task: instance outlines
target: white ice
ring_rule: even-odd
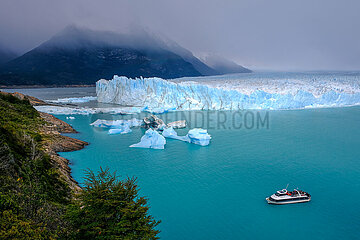
[[[190,140],[187,135],[185,136],[178,136],[177,132],[172,128],[174,127],[168,127],[170,128],[165,128],[162,133],[162,135],[166,138],[170,138],[179,140],[187,142],[190,142]]]
[[[49,100],[49,102],[58,103],[84,103],[97,100],[97,97],[90,96],[86,96],[84,97],[80,97],[64,98],[60,98],[56,100]]]
[[[329,79],[325,78],[313,79],[296,79],[296,77],[289,79],[254,79],[254,81],[240,81],[236,79],[211,81],[204,77],[204,80],[196,82],[182,79],[174,80],[170,81],[158,78],[140,78],[130,79],[126,77],[115,76],[112,80],[99,80],[96,84],[97,97],[99,102],[120,104],[126,106],[134,106],[141,107],[150,112],[153,108],[158,112],[166,111],[166,109],[187,110],[227,110],[250,109],[296,109],[312,107],[324,107],[356,105],[360,104],[360,87],[357,77],[348,80],[345,75],[344,79]],[[328,78],[332,78],[329,74]]]
[[[108,133],[109,135],[122,134],[126,134],[132,132],[132,131],[129,126],[130,125],[123,125],[125,126],[121,126],[117,128],[109,129]]]
[[[143,122],[144,121],[134,118],[133,119],[127,120],[108,120],[98,119],[94,122],[90,124],[91,126],[103,128],[110,128],[108,132],[108,134],[112,135],[117,134],[124,134],[132,132],[131,128],[136,127],[140,127]]]
[[[166,108],[162,107],[154,108],[150,108],[147,106],[143,108],[142,111],[147,112],[154,114],[162,114],[167,113],[173,111],[177,110],[176,109],[175,107]]]
[[[110,120],[98,119],[94,122],[90,124],[91,126],[105,128],[117,128],[126,125],[130,127],[140,127],[143,122],[144,121],[134,118],[133,119],[127,120],[122,120],[124,119],[118,120]]]
[[[199,128],[194,128],[189,131],[187,135],[189,138],[191,143],[197,144],[203,146],[209,145],[211,137],[207,132],[207,130]]]
[[[122,114],[124,115],[129,114],[133,114],[141,112],[141,108],[129,107],[106,108],[100,108],[78,107],[73,107],[53,106],[45,105],[43,106],[34,106],[35,109],[39,111],[51,114],[58,115],[86,115],[103,113],[110,114],[115,114],[113,115]]]
[[[141,138],[140,142],[132,145],[129,147],[144,148],[163,149],[166,143],[166,141],[164,137],[156,131],[151,129],[148,129],[145,133],[145,135]]]
[[[178,136],[177,132],[171,127],[170,127],[163,130],[162,135],[167,138],[170,138],[179,140],[203,146],[205,146],[209,145],[211,138],[211,137],[207,132],[207,130],[199,128],[196,128],[189,130],[188,134],[184,136]]]
[[[180,120],[172,122],[171,122],[166,125],[167,127],[171,127],[175,129],[176,128],[185,128],[186,126],[186,120]]]

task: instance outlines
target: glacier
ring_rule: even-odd
[[[165,138],[169,138],[176,139],[182,141],[199,145],[204,146],[205,146],[209,145],[211,138],[211,137],[207,132],[207,130],[199,128],[196,128],[189,130],[188,134],[184,136],[178,136],[177,132],[172,128],[174,127],[168,127],[170,128],[165,128],[162,133],[162,134]]]
[[[164,137],[155,130],[149,129],[145,132],[145,135],[141,138],[140,142],[132,145],[130,145],[130,147],[143,148],[163,149],[166,143],[166,141]]]
[[[296,109],[320,107],[330,107],[360,105],[360,88],[359,80],[357,76],[353,79],[332,79],[331,76],[317,79],[295,79],[275,79],[255,79],[254,81],[233,79],[222,81],[218,79],[215,81],[210,80],[206,81],[198,78],[167,80],[159,78],[137,78],[133,79],[125,77],[120,77],[115,75],[112,80],[100,79],[96,84],[96,90],[98,102],[119,104],[125,106],[129,106],[140,107],[147,111],[154,111],[160,113],[175,110],[231,110],[254,109],[266,109],[270,110],[285,109]]]

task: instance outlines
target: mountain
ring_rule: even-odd
[[[0,47],[0,65],[1,65],[10,61],[16,58],[18,56],[15,53],[1,46]]]
[[[157,42],[161,43],[161,47],[168,50],[173,52],[180,56],[186,61],[192,64],[196,70],[205,76],[212,75],[219,75],[219,73],[214,69],[210,67],[200,60],[194,56],[192,52],[184,48],[174,41],[165,37],[160,38],[159,36],[154,36],[154,38],[157,38]]]
[[[251,70],[244,67],[234,62],[219,56],[212,54],[211,54],[202,58],[203,62],[220,74],[224,74],[241,73],[248,73],[252,72]]]
[[[93,84],[98,80],[102,78],[108,79],[113,77],[114,74],[130,77],[150,77],[173,78],[189,76],[201,76],[209,68],[189,52],[183,51],[183,55],[187,54],[187,57],[183,57],[170,49],[164,42],[152,37],[148,34],[141,33],[131,34],[121,34],[104,31],[96,31],[70,26],[39,46],[19,57],[5,64],[0,67],[0,85],[66,85]],[[205,71],[196,70],[201,68],[205,69]]]

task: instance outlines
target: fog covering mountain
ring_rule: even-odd
[[[4,46],[0,45],[0,65],[1,65],[10,61],[16,58],[17,56],[17,54],[12,51],[5,48]]]
[[[205,63],[210,67],[220,74],[242,73],[248,73],[252,72],[251,70],[244,67],[234,62],[217,55],[213,54],[210,54],[203,57],[202,60]]]
[[[106,31],[96,31],[73,26],[69,26],[39,46],[19,57],[5,64],[0,67],[0,85],[70,85],[93,84],[101,78],[110,79],[115,75],[131,77],[160,77],[166,79],[191,76],[197,76],[223,74],[224,71],[218,72],[205,64],[197,58],[189,51],[170,39],[154,35],[142,30],[127,34],[123,34]]]

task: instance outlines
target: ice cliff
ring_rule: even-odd
[[[132,106],[141,107],[145,110],[150,111],[154,109],[158,112],[165,112],[169,110],[227,110],[250,109],[294,109],[314,107],[324,107],[356,105],[360,104],[360,89],[355,89],[347,83],[339,83],[335,81],[308,81],[302,82],[298,80],[270,81],[263,85],[260,83],[255,84],[249,82],[248,86],[244,83],[240,84],[239,81],[230,81],[221,84],[218,82],[208,81],[195,82],[193,81],[169,81],[158,78],[140,78],[130,79],[126,77],[114,76],[113,80],[99,80],[96,85],[97,98],[99,102],[119,104],[125,106]]]

